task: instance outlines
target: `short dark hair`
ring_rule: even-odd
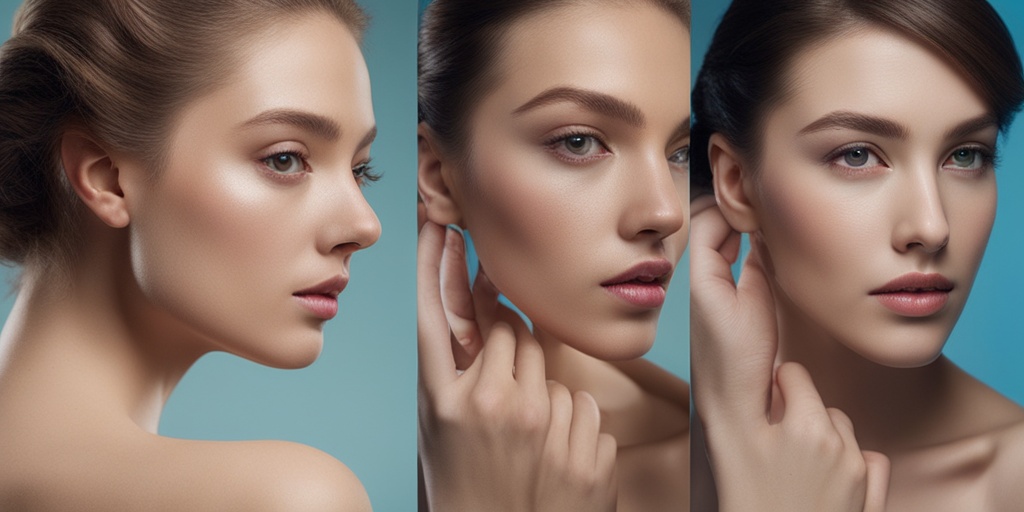
[[[794,57],[812,43],[868,24],[888,28],[914,39],[945,57],[983,97],[995,116],[1000,130],[1004,132],[1024,100],[1024,81],[1020,59],[1008,30],[996,11],[985,0],[772,0],[734,0],[717,28],[694,87],[693,98],[694,123],[692,135],[691,186],[694,194],[710,191],[712,177],[707,152],[710,135],[720,133],[750,160],[756,163],[760,150],[759,143],[765,116],[787,94],[786,70]]]
[[[588,0],[436,0],[425,10],[419,34],[418,59],[418,120],[427,124],[435,134],[443,150],[453,155],[465,156],[465,143],[468,138],[465,127],[469,115],[495,79],[493,64],[500,52],[508,29],[513,23],[531,14],[568,4],[581,3]],[[645,0],[650,4],[656,5],[677,16],[686,27],[690,26],[690,0]]]

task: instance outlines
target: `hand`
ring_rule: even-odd
[[[888,491],[889,461],[883,454],[859,450],[852,422],[838,409],[825,407],[806,369],[794,362],[784,363],[773,372],[778,342],[778,330],[773,299],[766,272],[772,266],[758,237],[752,236],[752,250],[744,264],[739,281],[734,283],[730,268],[738,256],[741,235],[730,227],[714,202],[714,197],[701,197],[691,206],[691,320],[694,399],[700,418],[723,512],[759,510],[883,512]]]
[[[572,395],[565,386],[545,379],[543,351],[525,324],[514,312],[498,304],[498,293],[481,270],[470,294],[462,235],[427,221],[420,231],[418,259],[419,443],[428,500],[432,511],[569,511],[614,510],[617,491],[615,476],[615,441],[611,436],[599,433],[600,415],[592,396],[582,391]]]

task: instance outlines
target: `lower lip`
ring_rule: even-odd
[[[327,295],[311,294],[292,296],[304,307],[316,316],[324,320],[329,320],[336,316],[338,309],[338,302],[336,298]]]
[[[633,283],[632,282],[607,285],[603,287],[612,294],[628,303],[641,308],[655,308],[660,307],[664,303],[666,292],[664,288],[659,284],[649,284]]]
[[[910,317],[923,317],[932,315],[938,312],[946,305],[949,295],[949,291],[929,291],[927,292],[900,292],[876,294],[875,298],[885,307],[898,314]]]

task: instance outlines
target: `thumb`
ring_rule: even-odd
[[[887,499],[889,488],[891,464],[887,456],[879,452],[865,450],[862,451],[867,471],[867,485],[864,512],[885,512]]]

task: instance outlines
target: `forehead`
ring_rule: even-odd
[[[187,106],[181,121],[202,119],[210,122],[235,125],[270,109],[302,110],[326,116],[350,130],[362,132],[374,124],[368,72],[357,41],[347,26],[330,14],[313,12],[262,28],[250,39],[253,43],[238,55],[238,60],[223,85]]]
[[[790,64],[786,78],[789,85],[786,98],[773,112],[792,119],[809,122],[831,112],[844,111],[867,113],[893,119],[919,132],[944,130],[952,123],[983,115],[990,110],[981,96],[959,71],[936,52],[912,39],[890,30],[873,27],[864,27],[820,43],[800,53]]]
[[[689,32],[677,17],[663,9],[645,2],[622,3],[595,1],[569,4],[542,10],[518,21],[509,28],[495,64],[497,83],[491,94],[517,106],[544,91],[556,86],[579,87],[606,93],[637,104],[643,109],[664,109],[667,103],[672,116],[688,114],[690,71]]]

